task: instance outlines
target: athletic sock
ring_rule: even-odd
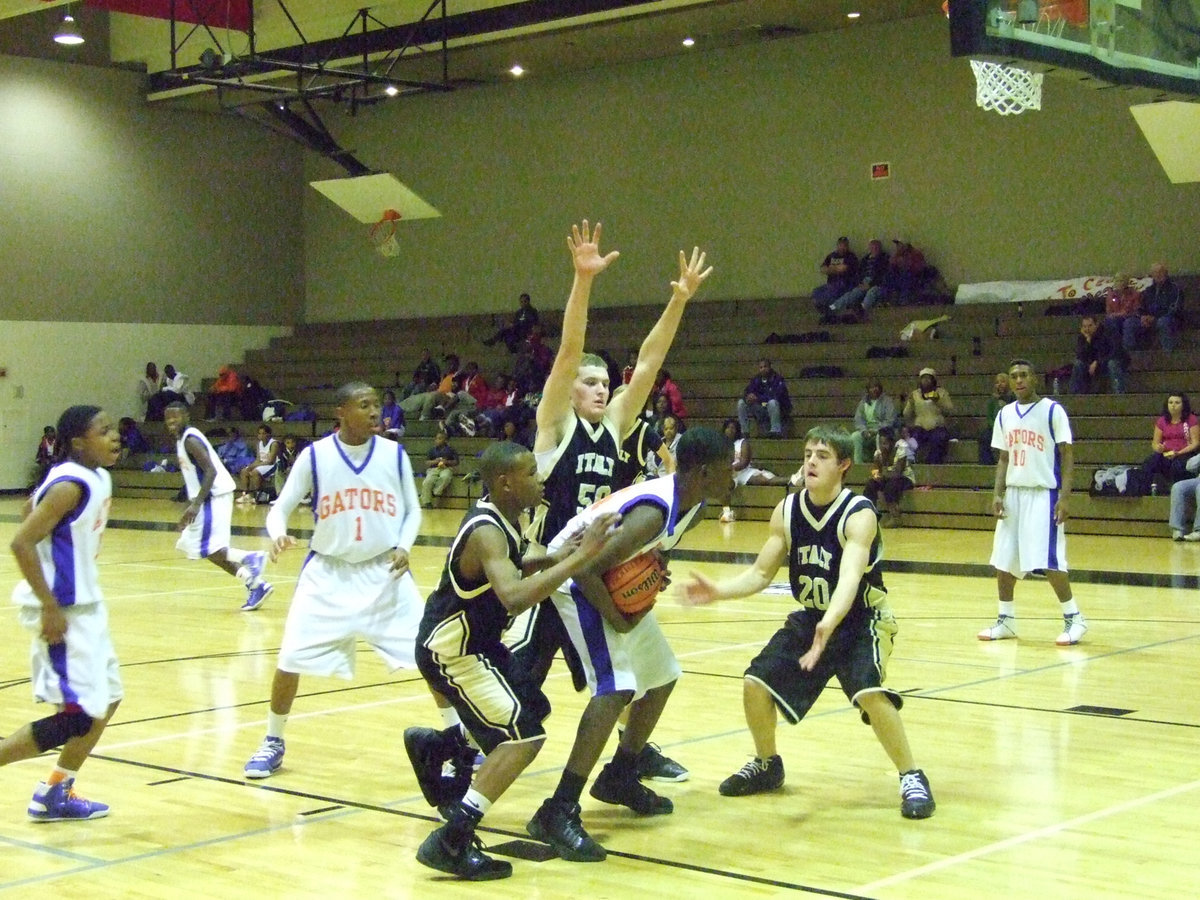
[[[243,551],[230,547],[226,548],[226,558],[235,565],[241,566],[245,559],[249,555],[249,551]]]
[[[444,725],[448,728],[461,725],[461,720],[456,709],[453,706],[443,707],[438,706],[438,710],[442,717]]]
[[[1015,601],[999,601],[999,616],[1015,617]]]
[[[476,811],[481,819],[488,811],[492,804],[486,797],[473,788],[468,789],[461,802],[465,806]]]
[[[1080,611],[1078,606],[1073,597],[1065,601],[1061,601],[1060,605],[1063,616],[1068,618],[1080,614]]]
[[[585,776],[577,775],[565,769],[553,795],[555,799],[571,804],[578,804],[587,780]]]
[[[618,746],[610,764],[613,771],[622,775],[634,775],[636,772],[637,755],[623,746]]]
[[[278,714],[268,710],[267,719],[267,737],[282,740],[289,714]]]
[[[66,781],[72,781],[77,777],[78,771],[68,770],[56,765],[46,780],[46,784],[50,786]]]

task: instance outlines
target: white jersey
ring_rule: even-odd
[[[992,434],[991,447],[1008,453],[1008,464],[1005,482],[1007,486],[1058,489],[1061,485],[1060,457],[1057,445],[1072,443],[1072,435],[1067,414],[1060,404],[1048,398],[1040,398],[1032,404],[1011,403],[1003,407],[996,417]]]
[[[401,444],[374,436],[361,446],[346,445],[334,434],[305,447],[298,457],[277,502],[268,515],[266,528],[273,541],[285,534],[288,516],[310,490],[314,527],[310,546],[314,552],[354,563],[370,560],[398,547],[410,551],[420,526],[421,514],[411,464]]]
[[[581,531],[597,518],[607,513],[623,513],[638,504],[648,502],[660,507],[666,515],[663,527],[657,535],[626,558],[630,559],[652,549],[668,551],[678,543],[705,504],[701,503],[687,510],[680,510],[677,500],[675,475],[669,475],[628,486],[594,503],[572,518],[551,541],[547,548],[550,553],[557,550],[568,538]]]
[[[60,607],[95,605],[104,601],[99,585],[96,559],[111,505],[111,476],[106,469],[93,469],[68,461],[54,466],[33,496],[33,506],[37,505],[52,486],[61,482],[76,482],[82,489],[82,496],[77,506],[57,523],[49,535],[35,546],[44,576]],[[25,607],[40,607],[40,602],[27,581],[22,580],[13,591],[13,603]]]
[[[277,440],[273,438],[269,438],[265,441],[258,442],[257,465],[262,466],[268,466],[273,465],[271,460],[272,454],[272,450]]]
[[[185,449],[185,442],[190,437],[196,438],[205,448],[216,473],[210,492],[213,496],[232,493],[236,486],[233,478],[225,467],[215,449],[204,434],[195,427],[189,426],[178,439],[176,449],[180,468],[184,478],[188,498],[193,499],[199,494],[201,479],[198,469]]]

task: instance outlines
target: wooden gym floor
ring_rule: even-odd
[[[658,612],[685,671],[655,739],[693,773],[689,782],[657,787],[676,802],[675,815],[648,820],[584,797],[584,822],[611,853],[601,865],[523,859],[526,820],[555,785],[583,705],[558,666],[546,687],[555,708],[542,754],[489,814],[480,835],[488,846],[507,845],[517,854],[510,880],[473,886],[449,881],[414,862],[415,849],[436,822],[417,789],[400,737],[409,724],[441,725],[416,672],[392,674],[364,647],[355,681],[304,678],[288,729],[285,767],[265,782],[243,780],[242,766],[263,735],[268,693],[288,601],[303,553],[295,549],[268,572],[277,590],[259,612],[239,614],[243,589],[211,564],[185,561],[175,550],[171,524],[182,508],[169,502],[117,499],[100,560],[127,696],[79,781],[80,792],[112,805],[110,818],[88,823],[33,824],[23,813],[34,785],[50,769],[50,756],[0,769],[0,890],[15,896],[64,891],[96,897],[300,897],[321,895],[402,897],[804,896],[899,898],[1179,898],[1200,892],[1192,854],[1200,780],[1195,765],[1200,703],[1193,681],[1200,664],[1200,546],[1160,539],[1074,536],[1068,546],[1077,597],[1092,626],[1082,645],[1056,649],[1059,622],[1049,585],[1033,580],[1017,586],[1021,640],[986,645],[973,637],[996,613],[987,533],[903,529],[886,532],[887,582],[902,629],[887,683],[905,694],[904,718],[919,764],[928,772],[939,806],[933,819],[910,823],[899,816],[896,778],[882,750],[833,684],[801,726],[779,730],[787,780],[782,792],[747,799],[719,797],[717,784],[746,761],[752,748],[741,712],[741,672],[794,603],[785,593],[769,593],[709,608],[687,609],[664,597]],[[716,574],[746,562],[762,542],[765,523],[705,521],[683,541],[672,568],[677,579],[696,567]],[[45,713],[29,700],[26,640],[10,608],[0,624],[0,734]],[[459,512],[429,511],[412,560],[423,592],[434,586]],[[236,547],[265,548],[262,509],[235,512]],[[0,536],[7,545],[19,513],[19,500],[0,500]],[[10,553],[0,558],[4,604],[17,575]]]

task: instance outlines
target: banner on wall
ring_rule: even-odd
[[[955,297],[955,304],[1031,302],[1050,300],[1071,300],[1102,293],[1112,287],[1113,279],[1111,275],[1080,277],[1049,281],[1001,281],[959,285]],[[1151,282],[1151,278],[1135,279],[1136,288],[1143,291]]]

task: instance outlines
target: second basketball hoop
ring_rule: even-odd
[[[976,78],[977,86],[976,98],[977,106],[1004,115],[1019,114],[1028,109],[1040,110],[1043,75],[1012,65],[971,59],[970,62]]]
[[[396,235],[396,226],[402,215],[394,209],[384,209],[380,219],[370,227],[369,236],[372,245],[381,256],[388,257],[394,257],[399,254],[400,248]]]

